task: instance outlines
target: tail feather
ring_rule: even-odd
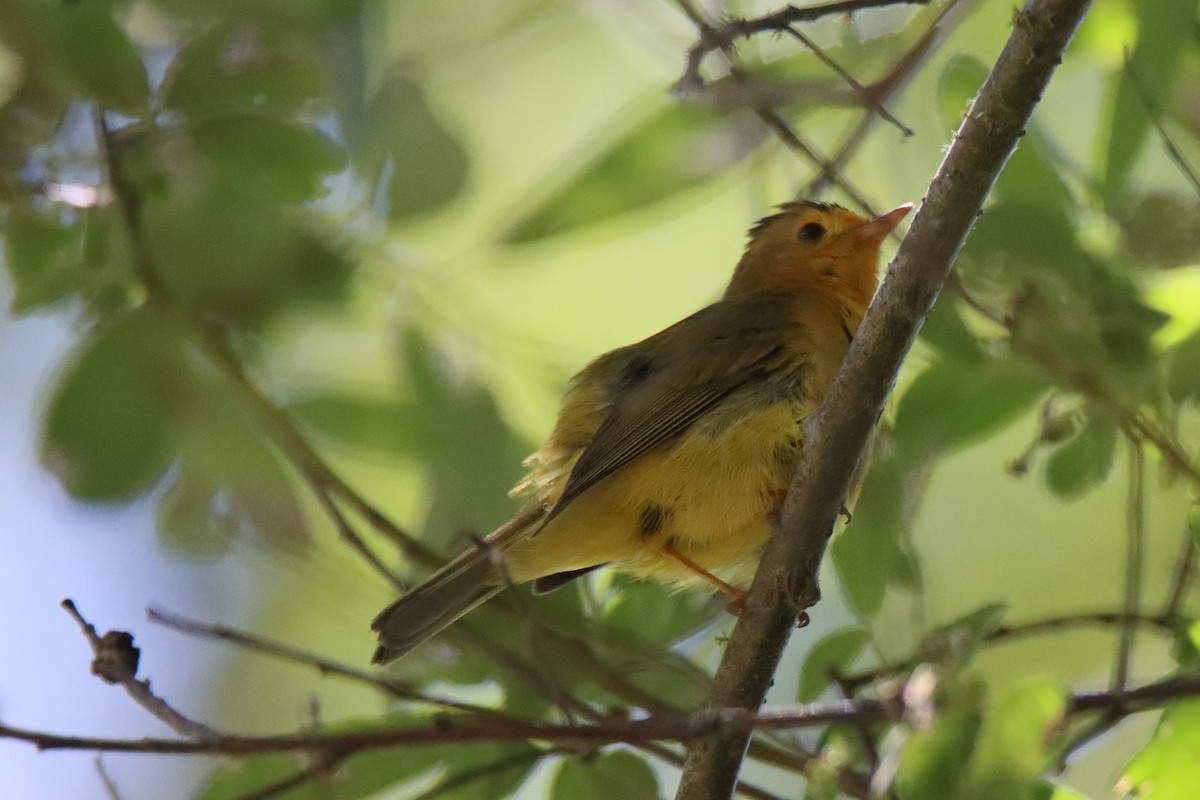
[[[370,627],[378,634],[379,643],[372,657],[372,663],[385,664],[397,659],[450,625],[464,615],[500,592],[511,581],[502,562],[502,555],[511,545],[544,521],[548,507],[538,503],[531,503],[514,517],[487,536],[481,544],[464,553],[437,572],[425,582],[389,605],[375,617]]]
[[[450,625],[468,612],[500,592],[504,587],[503,579],[486,553],[475,551],[451,563],[425,583],[393,602],[377,615],[370,626],[378,635],[379,643],[372,657],[372,664],[385,664],[397,659]]]

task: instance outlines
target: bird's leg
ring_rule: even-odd
[[[742,605],[748,593],[731,585],[702,567],[679,551],[670,541],[660,545],[659,552],[691,572],[731,598],[730,602],[726,607],[726,611],[736,616],[740,613]]]
[[[773,527],[780,523],[783,505],[788,494],[788,489],[775,489],[766,492],[766,497],[769,503],[766,515],[768,523]]]

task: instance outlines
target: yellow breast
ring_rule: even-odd
[[[810,403],[795,402],[750,409],[737,402],[694,427],[668,448],[646,454],[578,497],[535,535],[516,543],[505,559],[513,580],[520,582],[558,572],[611,563],[637,576],[685,584],[694,582],[694,576],[657,552],[658,547],[668,542],[693,561],[735,583],[747,583],[769,531],[768,512],[790,480],[801,434],[799,421],[813,411]],[[565,483],[568,466],[559,480]]]

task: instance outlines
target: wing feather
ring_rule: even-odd
[[[776,303],[760,303],[762,308],[749,308],[727,301],[708,307],[637,346],[638,358],[649,358],[650,367],[640,364],[640,380],[632,385],[618,377],[613,378],[611,407],[572,469],[563,491],[547,517],[553,517],[589,488],[646,453],[673,442],[733,393],[769,376],[788,359],[787,336],[796,334],[795,325]]]

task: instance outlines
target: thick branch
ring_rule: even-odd
[[[756,708],[761,705],[795,620],[819,598],[817,572],[828,538],[860,456],[906,354],[947,277],[953,261],[996,178],[1016,145],[1030,116],[1072,36],[1090,5],[1089,0],[1032,0],[1014,19],[1014,31],[950,148],[825,401],[806,426],[806,444],[779,525],[765,549],[761,564],[719,669],[708,702],[712,708]],[[748,741],[750,731],[732,731],[692,745],[677,796],[679,800],[708,800],[730,796]]]

